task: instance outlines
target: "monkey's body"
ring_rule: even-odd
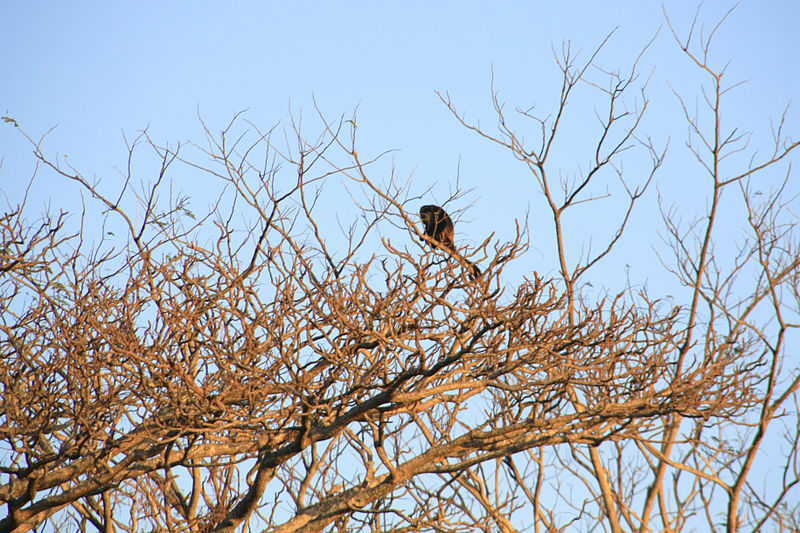
[[[432,205],[422,206],[419,213],[424,227],[424,234],[432,239],[434,245],[454,252],[454,226],[452,220],[442,207]]]
[[[477,278],[481,273],[480,269],[470,261],[460,256],[455,247],[454,242],[454,225],[450,217],[443,208],[435,205],[425,205],[420,208],[419,214],[424,228],[424,235],[429,238],[433,246],[443,249],[452,256],[467,263],[471,269],[470,276],[473,279]]]

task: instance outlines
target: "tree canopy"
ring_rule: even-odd
[[[279,531],[366,530],[431,531],[554,531],[577,525],[586,530],[798,529],[800,520],[797,502],[800,378],[794,352],[800,320],[800,237],[790,162],[797,145],[775,121],[770,154],[755,153],[741,169],[723,164],[729,156],[747,151],[749,135],[721,124],[728,89],[725,71],[706,61],[711,41],[671,27],[678,57],[696,67],[704,113],[676,92],[690,133],[684,148],[698,161],[697,193],[707,201],[699,217],[662,203],[662,242],[650,244],[688,297],[678,300],[654,289],[629,286],[594,296],[581,283],[596,265],[610,260],[670,153],[639,129],[648,106],[647,83],[636,60],[625,73],[601,71],[603,85],[587,75],[596,68],[595,55],[574,56],[568,45],[555,55],[562,82],[554,109],[508,111],[498,91],[491,92],[496,130],[472,123],[448,94],[439,95],[458,123],[505,150],[525,167],[549,211],[559,272],[547,277],[530,266],[531,232],[520,213],[513,240],[491,234],[472,247],[456,241],[457,255],[429,245],[416,214],[429,192],[399,175],[373,172],[384,156],[360,155],[356,116],[331,120],[319,109],[320,130],[308,135],[297,122],[263,131],[239,114],[219,133],[204,123],[204,145],[164,147],[144,132],[129,146],[129,164],[119,180],[95,180],[46,150],[43,139],[30,138],[40,169],[83,192],[83,213],[69,213],[57,205],[38,217],[21,197],[0,216],[0,412],[0,499],[7,511],[0,531],[27,531],[45,524],[62,530]],[[569,179],[550,160],[575,90],[593,90],[603,107],[597,109],[598,133],[582,150],[592,154],[592,165]],[[605,189],[618,201],[607,217],[615,226],[605,241],[572,256],[566,220]],[[173,190],[174,176],[189,173],[198,185],[218,191],[218,200],[203,213],[190,208],[190,192]],[[319,211],[331,182],[348,189],[352,202],[335,222]],[[720,226],[734,220],[743,234],[730,261],[716,253]],[[467,192],[456,188],[444,204],[457,224]],[[646,172],[627,175],[623,163],[632,156],[650,161]],[[781,474],[766,480],[754,466],[765,459]],[[142,179],[136,158],[143,158],[150,179]],[[35,175],[28,189],[43,186]]]

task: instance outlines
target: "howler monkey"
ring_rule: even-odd
[[[480,276],[481,272],[479,268],[467,259],[460,256],[456,250],[454,243],[454,226],[452,220],[442,207],[434,205],[425,205],[420,208],[419,214],[424,228],[424,235],[428,237],[433,241],[433,245],[443,249],[453,256],[467,263],[471,270],[471,278],[474,279]]]
[[[426,205],[421,207],[419,212],[424,228],[424,234],[433,240],[434,244],[451,251],[454,251],[454,226],[452,221],[448,214],[441,207],[434,205]]]

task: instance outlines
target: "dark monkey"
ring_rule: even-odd
[[[474,279],[481,274],[480,269],[470,261],[460,256],[456,250],[454,243],[454,226],[452,220],[442,207],[434,205],[426,205],[421,207],[419,213],[424,229],[424,234],[434,241],[433,245],[443,249],[458,259],[462,259],[471,267],[471,278]]]
[[[421,207],[419,214],[424,228],[424,234],[433,240],[435,245],[446,249],[452,251],[454,250],[454,226],[452,221],[448,214],[441,207],[433,205],[426,205]]]

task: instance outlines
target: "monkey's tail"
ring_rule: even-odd
[[[470,268],[470,280],[473,281],[482,275],[482,272],[478,266],[474,263],[470,261],[465,259],[465,260]]]

